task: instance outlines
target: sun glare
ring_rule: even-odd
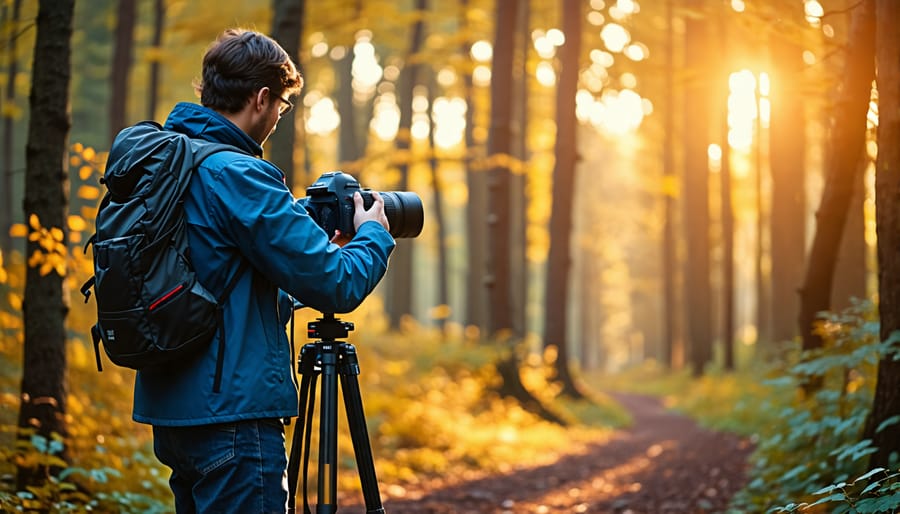
[[[377,85],[381,80],[384,75],[384,71],[379,64],[375,53],[375,49],[371,42],[367,39],[359,39],[354,46],[354,57],[351,68],[354,91],[359,93],[364,98],[369,98],[374,92]]]
[[[306,129],[308,133],[323,136],[328,134],[335,130],[340,124],[340,117],[333,100],[329,97],[321,97],[310,106],[308,118],[306,121]]]
[[[816,0],[808,0],[804,2],[804,10],[806,19],[812,26],[817,27],[821,25],[824,14],[824,10],[821,4]]]
[[[470,52],[473,58],[478,62],[482,63],[490,61],[492,57],[493,48],[490,42],[483,40],[479,40],[472,45]]]
[[[374,111],[370,126],[378,138],[384,141],[391,141],[396,135],[398,131],[400,119],[400,110],[395,97],[394,93],[384,93],[378,97],[374,106]]]
[[[466,125],[465,117],[467,108],[465,100],[458,97],[452,98],[440,97],[435,100],[433,110],[433,121],[435,125],[434,130],[435,130],[434,139],[437,146],[444,149],[451,148],[462,143]]]
[[[609,23],[602,28],[601,31],[600,36],[603,41],[605,46],[612,52],[619,53],[630,43],[631,37],[629,32],[621,25],[614,23]]]
[[[753,136],[755,123],[758,117],[757,100],[757,78],[751,71],[745,69],[731,74],[729,78],[728,119],[729,132],[728,137],[729,145],[734,149],[746,151],[752,146],[754,138]]]

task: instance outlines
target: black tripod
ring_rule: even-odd
[[[384,514],[375,473],[357,377],[360,372],[355,346],[337,340],[346,338],[354,328],[353,323],[341,321],[332,314],[325,315],[308,324],[308,337],[320,339],[303,346],[298,363],[298,371],[301,375],[298,421],[294,431],[288,470],[289,494],[289,512],[295,512],[295,498],[301,455],[303,456],[303,500],[304,514],[310,513],[306,494],[310,444],[317,378],[321,374],[322,380],[319,432],[318,477],[316,514],[332,514],[337,511],[336,496],[337,466],[337,376],[339,376],[367,514]]]

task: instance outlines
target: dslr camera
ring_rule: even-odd
[[[339,171],[323,173],[307,190],[306,209],[315,222],[331,237],[337,229],[347,236],[355,233],[353,220],[355,212],[353,196],[356,191],[361,193],[365,209],[369,209],[374,201],[371,189],[362,189],[358,181],[350,175]],[[410,238],[418,236],[423,228],[424,218],[423,206],[420,197],[415,193],[403,191],[379,192],[384,202],[384,210],[390,226],[390,234],[395,238]]]

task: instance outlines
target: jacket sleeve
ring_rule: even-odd
[[[364,223],[351,242],[341,247],[330,242],[326,234],[308,214],[302,202],[295,200],[283,181],[283,174],[267,161],[222,152],[208,159],[201,167],[212,173],[208,192],[210,213],[218,224],[256,269],[279,287],[304,304],[322,312],[343,313],[354,310],[375,287],[385,273],[389,256],[395,243],[388,231],[378,223]]]

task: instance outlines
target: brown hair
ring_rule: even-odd
[[[228,29],[219,36],[204,55],[202,67],[202,81],[194,86],[200,94],[202,105],[222,112],[231,113],[240,111],[247,103],[252,95],[264,87],[268,87],[273,94],[280,97],[298,94],[303,84],[303,78],[287,53],[275,40],[258,32],[242,29]]]

